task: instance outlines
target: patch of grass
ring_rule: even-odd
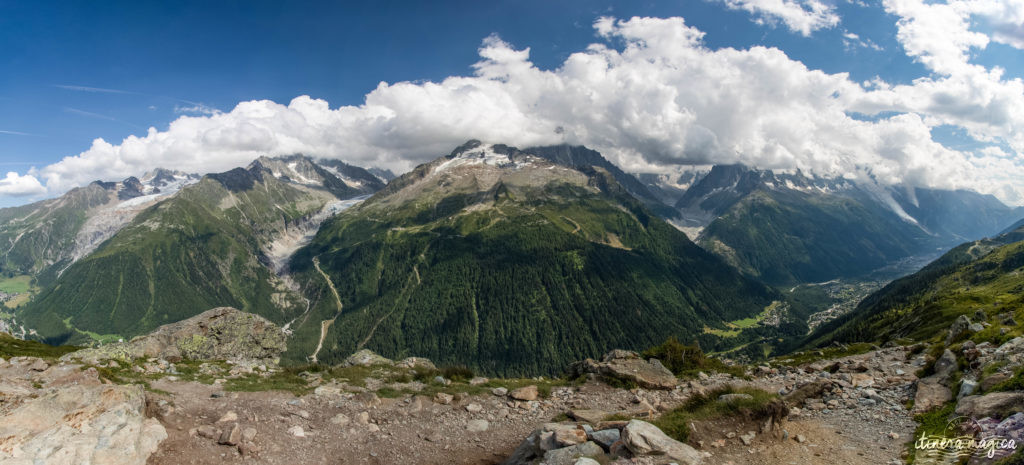
[[[603,420],[606,421],[628,421],[634,419],[634,418],[628,415],[620,413],[617,413],[606,416]]]
[[[19,294],[28,292],[31,288],[31,277],[27,275],[21,275],[8,278],[0,279],[0,291],[7,293],[17,293]]]
[[[777,394],[750,387],[723,386],[702,394],[694,394],[685,403],[674,409],[666,412],[652,420],[647,420],[674,439],[684,442],[690,437],[690,422],[708,420],[727,417],[741,417],[746,420],[755,421],[770,417],[781,418],[787,414],[786,408]],[[723,394],[749,394],[750,399],[740,399],[726,403],[717,400]],[[603,421],[627,421],[635,418],[625,414],[617,413],[605,417]]]
[[[28,356],[46,359],[56,359],[66,354],[80,349],[80,347],[74,346],[52,346],[35,341],[22,340],[0,332],[0,356],[7,358],[18,356]]]
[[[644,359],[654,358],[658,360],[678,377],[695,378],[699,372],[718,372],[727,373],[740,377],[745,377],[745,367],[727,365],[717,358],[706,356],[699,346],[682,344],[675,337],[671,337],[659,345],[646,350],[641,354]]]
[[[739,388],[731,386],[726,386],[709,391],[703,394],[696,394],[692,396],[682,405],[663,414],[651,422],[671,437],[680,441],[687,441],[690,433],[689,424],[693,421],[707,420],[717,418],[740,416],[748,420],[758,420],[772,416],[778,416],[785,407],[777,401],[780,396],[759,389],[747,387]],[[727,403],[718,401],[718,397],[725,394],[747,394],[752,397],[748,399],[740,399]]]
[[[379,397],[384,398],[396,398],[404,396],[404,392],[386,386],[377,390],[376,393]]]
[[[278,372],[273,373],[265,377],[254,374],[232,379],[228,379],[224,386],[226,391],[245,392],[254,392],[275,390],[291,392],[297,396],[299,396],[309,393],[313,389],[309,384],[306,379],[298,375],[303,371],[292,367],[288,367]]]
[[[833,346],[819,349],[815,349],[789,354],[779,359],[774,360],[775,363],[781,365],[796,366],[817,361],[838,358],[865,353],[873,350],[873,344],[869,343],[851,343],[843,347]]]
[[[562,422],[569,421],[569,417],[567,413],[563,412],[558,414],[551,418],[550,422]]]
[[[1015,391],[1024,390],[1024,367],[1017,370],[1012,377],[1001,382],[993,386],[988,392]]]
[[[920,414],[913,416],[918,425],[914,433],[913,438],[919,438],[923,435],[948,435],[949,420],[955,411],[956,403],[949,403],[942,407]],[[908,461],[908,465],[914,463],[915,455],[914,441],[909,441],[907,445],[909,452]]]
[[[455,366],[448,366],[440,369],[441,375],[445,378],[455,382],[464,382],[468,381],[474,377],[474,373],[472,369],[462,365]]]

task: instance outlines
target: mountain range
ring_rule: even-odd
[[[860,277],[907,258],[938,253],[969,239],[971,255],[1003,245],[1024,213],[980,193],[890,186],[728,165],[677,170],[659,174],[629,174],[587,147],[565,145],[522,149],[473,141],[395,178],[390,172],[300,155],[258,158],[246,167],[203,176],[164,170],[117,182],[94,182],[57,198],[0,211],[1,274],[32,277],[34,297],[14,310],[13,323],[49,343],[92,344],[131,337],[222,305],[256,313],[286,327],[291,334],[284,360],[289,363],[337,363],[358,349],[369,348],[392,358],[414,355],[503,375],[559,373],[569,361],[598,355],[611,348],[643,349],[671,337],[723,351],[760,340],[803,336],[814,308],[785,290],[794,285]],[[898,328],[878,302],[893,301],[877,293],[849,315],[818,329],[819,339],[856,339],[881,327]],[[898,295],[914,294],[897,280]],[[967,264],[947,257],[935,263]],[[920,273],[932,273],[942,265],[932,264]]]
[[[756,316],[780,296],[769,288],[744,276],[699,247],[629,194],[612,173],[599,165],[559,164],[524,150],[474,141],[391,182],[383,191],[326,222],[310,245],[296,253],[289,266],[313,303],[309,314],[297,320],[286,358],[298,363],[309,357],[332,365],[358,349],[369,348],[390,357],[417,355],[447,364],[464,363],[492,374],[558,373],[576,358],[598,355],[609,347],[645,348],[673,335],[690,341],[708,327],[724,328],[725,322]]]
[[[778,173],[735,165],[718,165],[688,189],[675,205],[682,215],[681,224],[699,232],[695,240],[704,247],[716,253],[746,273],[776,285],[826,281],[837,278],[860,276],[912,255],[931,253],[964,241],[997,234],[1024,214],[1021,208],[1009,208],[992,196],[966,191],[948,191],[917,188],[887,187],[841,179],[828,179],[796,173]]]

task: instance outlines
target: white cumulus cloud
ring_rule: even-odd
[[[518,49],[494,36],[484,39],[473,75],[449,77],[439,82],[380,83],[359,106],[330,107],[327,101],[301,96],[285,104],[264,100],[242,102],[229,112],[179,117],[163,132],[154,128],[115,144],[97,138],[88,150],[39,170],[52,194],[97,179],[121,179],[159,166],[201,173],[220,171],[244,165],[257,156],[302,153],[402,171],[446,153],[469,138],[524,146],[560,143],[582,144],[595,148],[627,170],[648,170],[680,164],[741,163],[766,168],[800,169],[814,173],[941,188],[970,188],[996,195],[1009,202],[1024,203],[1021,127],[1020,82],[1001,79],[999,71],[967,66],[987,76],[948,72],[894,87],[880,80],[862,86],[844,73],[831,74],[809,68],[774,47],[708,49],[703,42],[704,33],[679,18],[599,18],[594,25],[601,41],[567,57],[556,70],[540,70],[531,62],[529,49]],[[932,127],[952,123],[982,140],[1005,142],[1014,153],[968,153],[949,149],[931,139]],[[956,37],[951,48],[919,42],[911,29],[905,36],[905,46],[921,57],[932,56],[939,62],[967,59]],[[902,23],[913,30],[912,12],[921,10],[921,5],[906,3]],[[851,117],[854,113],[876,115],[872,118]]]
[[[754,21],[759,24],[773,24],[781,22],[789,29],[804,36],[809,36],[816,30],[834,27],[839,24],[840,18],[833,6],[818,0],[722,0],[729,9],[748,11],[754,16]]]
[[[25,196],[40,195],[46,193],[46,189],[37,178],[29,174],[21,175],[15,172],[7,172],[5,177],[0,179],[0,195],[13,196]]]

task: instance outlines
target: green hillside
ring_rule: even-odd
[[[257,170],[238,169],[225,173],[208,176],[169,199],[146,210],[93,253],[70,266],[57,281],[19,312],[19,317],[50,343],[79,343],[98,338],[128,337],[144,333],[160,325],[186,318],[217,306],[232,306],[262,315],[278,323],[285,322],[305,309],[305,302],[288,288],[259,260],[261,247],[286,225],[318,211],[331,196],[324,192],[298,188]]]
[[[959,315],[966,315],[977,323],[976,312],[980,310],[986,315],[986,321],[995,324],[987,329],[993,337],[1000,334],[997,315],[1009,313],[1019,321],[1024,315],[1024,228],[995,238],[971,242],[957,247],[918,272],[895,281],[863,300],[855,311],[824,326],[807,341],[806,346],[815,346],[829,343],[834,340],[843,342],[864,341],[884,341],[900,338],[919,340],[944,338],[949,327]]]
[[[894,261],[921,251],[930,239],[921,229],[903,220],[881,206],[859,201],[852,197],[783,189],[757,188],[731,205],[724,213],[709,224],[702,233],[699,241],[703,246],[719,255],[744,272],[776,285],[826,281],[836,278],[862,275]]]
[[[441,364],[466,364],[486,373],[501,375],[559,374],[570,362],[598,355],[612,348],[647,348],[671,336],[693,341],[705,326],[726,329],[726,322],[758,315],[778,296],[766,287],[741,276],[722,261],[691,243],[684,234],[656,217],[621,188],[607,171],[591,168],[569,169],[500,145],[492,150],[512,160],[495,165],[459,158],[480,148],[472,144],[395,180],[375,196],[324,225],[312,243],[295,255],[290,265],[313,303],[310,313],[298,320],[285,359],[298,363],[315,353],[320,362],[336,363],[359,348],[369,348],[392,358],[407,355],[425,356]]]
[[[64,264],[75,244],[75,236],[86,220],[89,209],[105,204],[110,201],[110,193],[97,182],[83,187],[74,189],[59,198],[42,201],[23,206],[0,209],[0,273],[8,275],[35,275],[53,267]]]

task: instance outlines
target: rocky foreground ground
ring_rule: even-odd
[[[185,347],[194,358],[216,353],[219,343],[246,344],[246,354],[267,355],[261,350],[278,343],[223,324],[245,316],[223,311],[185,331],[189,337],[135,341],[103,350],[122,356],[104,359],[96,350],[77,353],[55,361],[23,356],[0,361],[0,462],[16,464],[198,464],[202,463],[457,464],[536,463],[582,465],[594,463],[817,464],[873,464],[904,463],[916,426],[909,408],[936,401],[923,386],[944,376],[942,357],[935,361],[915,347],[890,347],[856,355],[801,364],[753,367],[745,377],[701,373],[689,381],[675,378],[658,363],[621,350],[576,365],[580,375],[572,380],[528,379],[502,380],[445,378],[425,359],[388,360],[366,351],[353,355],[343,368],[292,372],[261,358],[198,361],[181,357]],[[962,408],[1001,424],[1021,410],[1020,392],[963,396]],[[656,427],[694,398],[709,398],[716,410],[730,413],[686,420],[690,435],[683,444]],[[771,394],[765,408],[729,410],[727,404],[750,405],[752,396],[744,392]],[[977,355],[1006,362],[1005,350],[983,347]],[[935,372],[923,381],[915,375],[925,365]]]

